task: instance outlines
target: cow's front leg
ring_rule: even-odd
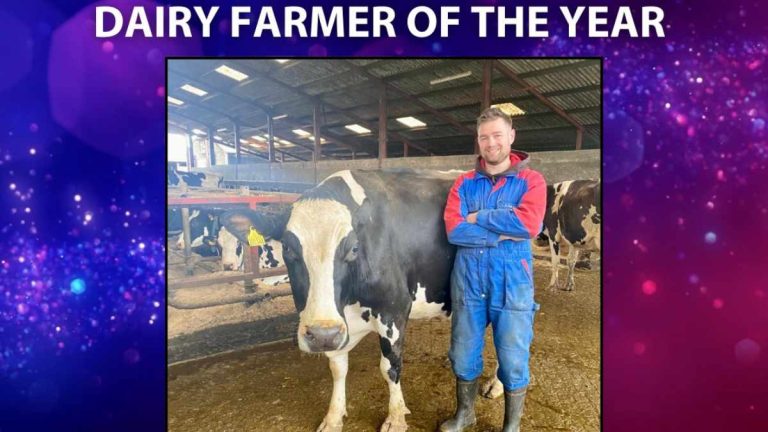
[[[321,425],[317,428],[317,432],[341,432],[343,424],[343,418],[347,415],[346,408],[346,401],[345,384],[348,367],[348,351],[336,351],[327,353],[329,360],[329,364],[333,378],[333,391],[329,409]]]
[[[381,357],[380,366],[381,373],[388,384],[390,397],[389,402],[389,411],[388,416],[381,428],[381,432],[403,432],[407,430],[407,423],[405,419],[405,415],[410,413],[404,402],[400,381],[402,369],[403,342],[404,342],[405,320],[399,327],[394,323],[388,326],[381,325],[379,330],[380,336]]]
[[[574,245],[570,245],[569,251],[567,259],[568,271],[567,279],[567,283],[564,290],[568,291],[572,291],[575,285],[574,278],[574,271],[575,265],[579,255],[578,250]]]
[[[550,244],[551,260],[551,277],[549,285],[549,290],[554,290],[558,285],[558,274],[560,259],[559,254],[560,250],[559,243],[550,238],[549,246]]]

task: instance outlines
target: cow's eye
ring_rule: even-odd
[[[358,246],[353,246],[345,257],[345,261],[350,262],[354,261],[357,258],[358,254]]]

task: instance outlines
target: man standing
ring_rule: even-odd
[[[444,215],[449,242],[459,246],[451,279],[452,317],[452,335],[449,355],[457,381],[457,410],[455,416],[441,424],[441,431],[461,431],[475,423],[474,401],[478,391],[478,380],[483,368],[482,356],[485,328],[491,323],[499,365],[498,376],[505,389],[505,405],[504,432],[515,432],[519,430],[526,390],[529,380],[529,350],[533,335],[533,316],[538,307],[533,298],[532,252],[529,240],[536,237],[541,230],[546,204],[546,185],[542,174],[527,168],[529,158],[526,153],[510,150],[516,136],[511,118],[496,107],[484,110],[477,121],[477,136],[480,152],[475,169],[460,176],[451,188]]]

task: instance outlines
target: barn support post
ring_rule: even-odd
[[[481,110],[484,110],[490,107],[492,98],[492,77],[493,65],[492,60],[484,60],[483,63],[482,90],[482,99]]]
[[[575,148],[576,150],[580,150],[582,149],[583,137],[583,129],[578,129],[577,127],[576,132],[576,143]]]
[[[182,234],[184,242],[184,258],[185,270],[186,276],[191,276],[193,273],[193,268],[191,260],[191,235],[189,217],[189,207],[182,207],[181,211],[182,223]]]
[[[259,246],[244,246],[244,261],[245,273],[252,277],[244,280],[244,292],[248,294],[256,292],[256,284],[254,280],[260,278],[259,259]]]
[[[272,115],[268,115],[267,118],[268,143],[268,149],[269,161],[270,163],[275,161],[275,155],[274,132],[274,121]]]
[[[214,134],[212,126],[207,126],[208,147],[209,159],[208,157],[209,166],[212,167],[216,164],[215,157]]]
[[[187,136],[187,150],[186,154],[187,162],[187,170],[190,171],[194,166],[194,153],[193,148],[192,133],[188,131]]]
[[[378,125],[379,133],[378,137],[379,169],[381,169],[383,164],[383,160],[387,158],[387,95],[386,86],[382,85],[380,89],[379,104],[379,116]]]
[[[239,180],[239,169],[241,149],[240,142],[241,137],[240,132],[239,124],[237,122],[233,122],[233,127],[235,146],[236,155],[235,162],[235,180]]]

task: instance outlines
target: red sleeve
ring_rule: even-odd
[[[460,223],[465,221],[465,217],[464,213],[467,210],[462,210],[462,204],[459,189],[466,178],[475,173],[473,171],[468,173],[463,174],[456,179],[450,190],[444,214],[444,219],[446,226],[447,233],[450,234]]]
[[[535,238],[541,230],[546,208],[547,197],[546,194],[547,187],[543,176],[538,171],[529,170],[524,171],[527,186],[527,190],[523,196],[519,205],[513,210],[515,214],[528,231],[532,239]]]

